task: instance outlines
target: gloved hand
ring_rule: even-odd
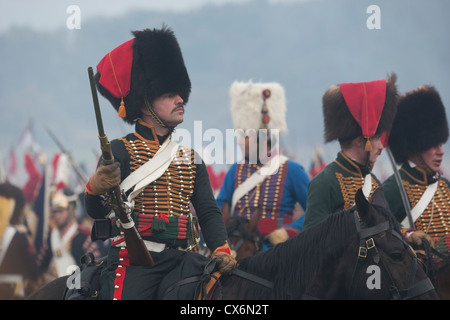
[[[214,252],[211,257],[216,260],[218,271],[222,274],[230,274],[232,270],[236,267],[237,262],[230,254],[223,252]]]
[[[113,187],[117,185],[121,182],[121,178],[120,165],[117,161],[115,163],[107,165],[101,165],[97,168],[96,172],[92,175],[86,187],[86,191],[91,194],[95,195],[99,195],[104,194]]]
[[[275,230],[265,237],[269,240],[269,241],[271,244],[276,245],[280,243],[284,242],[289,239],[289,235],[288,234],[284,228],[280,228]]]
[[[223,246],[219,247],[211,254],[211,258],[216,260],[218,271],[222,274],[228,274],[236,267],[237,263],[237,262],[231,255],[230,249],[227,242]]]
[[[417,246],[421,246],[422,244],[422,239],[426,239],[431,245],[432,241],[432,238],[424,232],[420,230],[419,231],[415,231],[406,238],[407,242],[412,245]]]

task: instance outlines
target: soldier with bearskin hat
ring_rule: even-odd
[[[371,171],[376,160],[384,148],[383,139],[390,130],[396,111],[397,100],[396,75],[392,74],[387,80],[382,79],[368,82],[346,83],[331,86],[323,96],[323,107],[325,134],[325,142],[338,140],[341,147],[336,159],[312,179],[308,188],[308,204],[305,214],[304,228],[307,228],[321,221],[331,213],[349,208],[354,204],[356,191],[361,188],[367,199],[382,184]]]
[[[244,82],[235,81],[231,86],[230,90],[232,118],[235,130],[239,130],[242,135],[240,143],[243,147],[244,159],[241,163],[234,163],[228,171],[217,199],[225,219],[239,216],[250,219],[258,210],[260,215],[258,225],[260,235],[267,238],[263,243],[263,250],[284,241],[297,234],[301,229],[304,217],[294,213],[298,203],[304,211],[306,207],[306,197],[309,178],[303,167],[294,161],[290,160],[279,151],[279,135],[287,133],[285,92],[284,88],[277,82],[262,83]],[[277,129],[277,135],[272,134]]]
[[[85,201],[88,214],[95,219],[102,219],[110,213],[111,208],[105,201],[108,190],[120,183],[120,188],[125,191],[132,206],[131,217],[155,263],[152,267],[130,266],[128,253],[123,231],[126,226],[113,216],[111,234],[112,244],[107,258],[106,271],[102,273],[100,299],[154,299],[162,297],[158,294],[159,286],[164,279],[173,278],[190,268],[191,274],[201,274],[203,270],[197,269],[206,264],[207,258],[191,251],[195,245],[193,221],[190,211],[190,203],[194,206],[204,239],[217,263],[220,272],[228,274],[237,262],[230,255],[225,227],[211,188],[205,164],[193,150],[179,147],[170,137],[174,129],[182,120],[191,89],[191,84],[177,40],[172,30],[164,26],[160,29],[149,29],[133,32],[134,38],[124,43],[107,54],[97,66],[96,80],[98,91],[111,102],[121,118],[128,123],[135,124],[135,132],[110,142],[116,163],[109,165],[100,164],[87,184]]]
[[[388,178],[383,184],[386,199],[390,209],[404,228],[407,241],[416,246],[421,246],[423,238],[438,241],[435,245],[448,255],[450,244],[449,232],[450,228],[450,185],[448,180],[441,176],[440,172],[444,154],[442,146],[447,140],[449,136],[449,131],[445,109],[438,91],[433,86],[423,85],[401,96],[399,100],[398,109],[388,143],[397,164],[401,166],[399,172],[404,190],[407,196],[410,208],[405,209],[394,175]],[[410,226],[409,214],[414,225]]]

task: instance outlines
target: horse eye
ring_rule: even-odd
[[[391,258],[391,259],[395,260],[399,260],[398,261],[403,259],[403,253],[399,252],[394,252],[389,255]]]

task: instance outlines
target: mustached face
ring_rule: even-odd
[[[184,118],[184,102],[180,95],[176,94],[169,93],[161,96],[155,99],[152,104],[154,111],[158,116],[161,120],[169,126],[174,127],[183,122]]]

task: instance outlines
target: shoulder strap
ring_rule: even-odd
[[[66,243],[75,232],[77,229],[77,225],[75,224],[71,226],[71,227],[62,238],[58,229],[56,227],[51,233],[50,238],[53,256],[55,264],[56,271],[58,276],[62,276],[68,274],[68,268],[76,264],[75,259],[67,249],[65,245]]]
[[[287,157],[280,155],[275,155],[274,157],[258,170],[254,173],[235,189],[232,198],[232,203],[230,213],[230,215],[233,215],[235,207],[238,201],[247,193],[251,190],[257,185],[263,181],[269,176],[275,173],[284,162],[287,161]]]
[[[5,229],[3,236],[1,240],[0,255],[0,267],[2,263],[7,250],[8,250],[10,244],[16,232],[16,230],[15,228],[11,226],[7,226]]]
[[[370,195],[372,187],[372,177],[370,173],[369,173],[365,176],[364,183],[362,189],[364,196],[368,199]]]
[[[439,180],[434,183],[429,185],[416,205],[411,211],[413,222],[415,222],[423,212],[430,202],[436,192],[439,181]],[[409,225],[408,219],[407,217],[402,221],[402,225]],[[409,226],[412,227],[414,226]]]
[[[143,189],[152,182],[159,178],[167,169],[176,155],[179,145],[172,140],[167,140],[161,147],[156,154],[143,165],[137,169],[125,179],[124,179],[120,185],[120,189],[126,192],[134,187],[134,188],[128,197],[128,201],[130,201]]]

